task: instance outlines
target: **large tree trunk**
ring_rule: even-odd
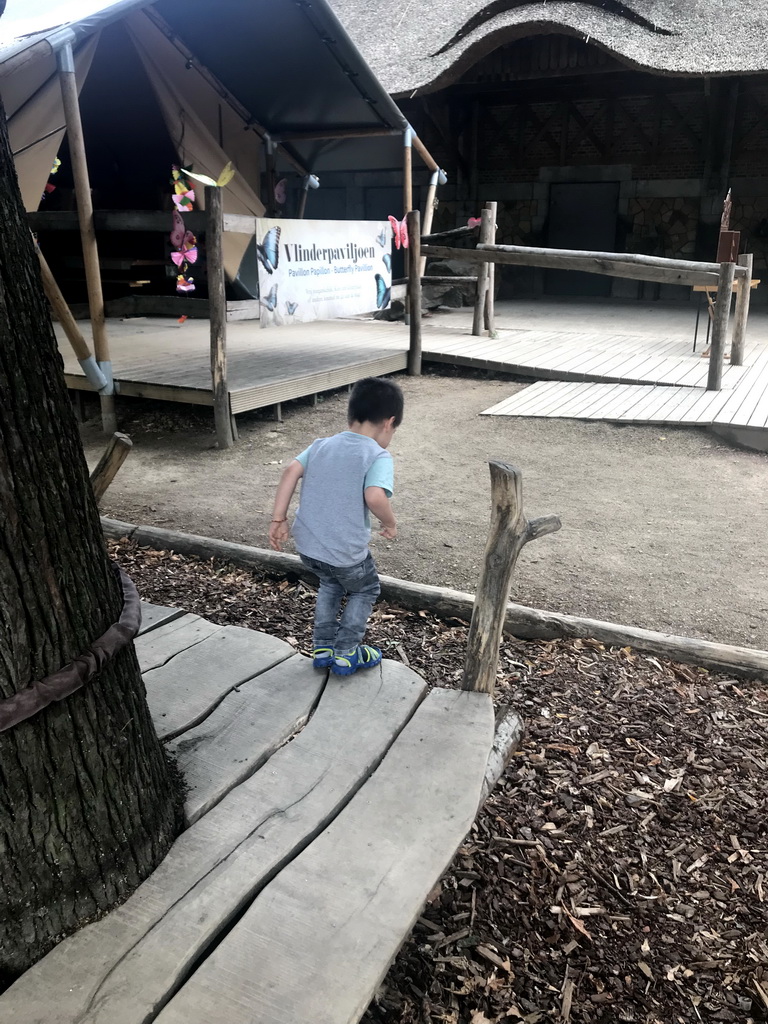
[[[181,825],[179,799],[149,715],[135,653],[130,644],[92,681],[75,694],[0,734],[0,987],[35,961],[62,937],[126,897],[162,860]],[[4,112],[0,106],[0,701],[60,668],[91,645],[120,615],[123,599],[106,554],[98,516],[39,276],[38,263],[23,211],[7,137]]]

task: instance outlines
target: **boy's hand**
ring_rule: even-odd
[[[396,539],[397,535],[397,524],[393,524],[390,526],[386,526],[380,531],[380,535],[384,538],[390,540]]]
[[[282,545],[289,539],[290,533],[288,522],[289,521],[285,520],[280,522],[272,522],[270,526],[269,537],[271,549],[278,551],[282,551]]]

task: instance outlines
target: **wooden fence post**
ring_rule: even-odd
[[[733,335],[731,350],[731,366],[743,366],[747,325],[750,306],[754,256],[750,253],[739,256],[739,265],[745,267],[747,272],[745,278],[740,278],[738,282]]]
[[[480,266],[477,281],[477,290],[474,309],[472,332],[472,336],[481,336],[484,324],[486,296],[489,277],[489,261],[483,261]],[[492,219],[490,210],[486,207],[481,212],[481,221],[479,243],[490,244],[495,223]]]
[[[232,447],[234,443],[227,378],[226,336],[226,299],[223,257],[223,213],[222,190],[215,186],[205,186],[205,200],[207,220],[206,235],[206,247],[210,318],[210,353],[215,425],[218,445],[223,449]]]
[[[410,258],[408,266],[408,307],[410,315],[409,330],[410,339],[408,361],[408,373],[412,376],[421,375],[422,367],[421,310],[422,301],[421,292],[421,272],[420,241],[421,237],[420,214],[419,210],[411,210],[406,214]]]
[[[133,444],[129,436],[123,433],[116,432],[110,440],[105,451],[98,464],[90,475],[90,481],[97,503],[99,502],[132,449]]]
[[[488,277],[484,310],[484,318],[485,328],[490,336],[494,334],[495,328],[494,322],[495,316],[495,263],[488,263]],[[497,202],[486,202],[486,208],[490,213],[491,224],[490,231],[490,244],[496,243]]]
[[[483,567],[477,589],[469,633],[466,661],[462,685],[463,689],[493,694],[499,657],[499,650],[512,576],[517,559],[525,544],[561,529],[560,517],[552,515],[529,521],[523,512],[522,475],[518,469],[500,461],[490,461],[492,507],[490,532],[485,550]]]
[[[730,313],[736,264],[732,262],[728,262],[721,265],[714,317],[710,355],[707,390],[720,391],[722,384],[723,365]]]

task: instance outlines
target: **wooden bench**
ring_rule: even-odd
[[[188,825],[163,863],[122,906],[63,941],[0,998],[0,1017],[18,1024],[136,1024],[150,1020],[191,1024],[285,1024],[358,1021],[438,878],[448,866],[477,813],[495,725],[489,694],[434,688],[396,661],[350,679],[319,673],[289,645],[265,634],[232,626],[221,627],[178,610],[147,606],[137,649],[157,730],[179,762],[190,786],[185,805]]]

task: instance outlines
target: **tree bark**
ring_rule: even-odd
[[[77,692],[0,735],[0,988],[28,967],[61,938],[125,898],[161,861],[181,826],[180,801],[149,713],[133,645],[120,652],[98,677]],[[0,106],[0,701],[60,668],[83,651],[119,618],[123,598],[106,554],[97,511],[42,288],[38,261],[22,206],[5,127],[5,115]]]

